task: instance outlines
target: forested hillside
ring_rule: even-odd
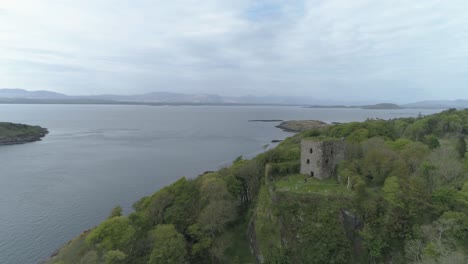
[[[468,161],[465,138],[468,133],[468,111],[451,109],[432,116],[388,120],[373,120],[335,125],[298,134],[285,140],[277,147],[250,160],[236,159],[230,167],[192,179],[183,178],[134,204],[134,212],[127,216],[122,216],[120,207],[116,207],[107,219],[98,226],[85,232],[60,250],[50,263],[313,263],[468,263]],[[299,174],[300,142],[302,138],[319,136],[344,138],[346,142],[346,159],[340,164],[335,178],[321,181]]]

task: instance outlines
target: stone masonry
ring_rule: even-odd
[[[301,164],[300,173],[306,175],[320,179],[324,179],[336,176],[336,170],[339,162],[344,159],[345,149],[345,142],[340,139],[328,139],[324,140],[316,139],[303,139],[301,142]]]

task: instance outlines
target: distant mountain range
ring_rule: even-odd
[[[457,100],[429,100],[412,103],[400,105],[403,107],[406,108],[429,108],[433,109],[458,108],[468,108],[468,100],[463,99],[459,99]]]
[[[15,103],[72,104],[130,104],[163,105],[167,104],[174,105],[234,105],[297,105],[306,106],[314,108],[353,108],[376,109],[426,108],[436,109],[457,108],[468,108],[468,100],[430,100],[398,105],[392,103],[364,104],[347,106],[339,102],[339,103],[321,100],[315,98],[309,97],[275,96],[241,96],[237,97],[216,95],[212,94],[189,94],[165,92],[155,92],[143,94],[131,95],[115,95],[111,94],[95,95],[72,96],[49,91],[30,91],[22,89],[0,89],[0,103]]]
[[[49,91],[29,91],[21,89],[0,89],[0,98],[11,99],[20,99],[18,98],[25,99],[66,99],[69,97],[66,95]]]
[[[153,104],[161,104],[165,103],[172,104],[237,104],[267,104],[290,105],[307,105],[313,102],[321,102],[313,98],[303,97],[271,96],[246,96],[234,97],[209,94],[189,94],[165,92],[155,92],[143,94],[131,95],[115,95],[111,94],[95,95],[71,96],[59,93],[47,91],[29,91],[22,89],[0,89],[0,102],[9,103],[21,101],[19,102],[52,102],[54,101],[68,103],[78,102],[101,103],[130,103]]]

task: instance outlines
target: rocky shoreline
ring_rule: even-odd
[[[0,145],[8,145],[21,144],[33,142],[42,140],[43,137],[47,135],[49,131],[45,128],[38,126],[32,126],[24,124],[20,124],[5,122],[0,122]]]

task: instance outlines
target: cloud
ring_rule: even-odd
[[[98,93],[137,93],[154,91],[198,92],[234,95],[251,94],[307,95],[315,97],[338,99],[345,94],[349,100],[385,100],[389,98],[396,101],[427,98],[468,97],[468,89],[463,89],[468,79],[468,22],[466,1],[417,0],[413,1],[394,0],[382,2],[367,0],[305,0],[235,1],[195,0],[177,1],[123,0],[83,1],[61,0],[24,0],[12,1],[0,0],[0,87],[14,87],[48,89],[71,94]]]

